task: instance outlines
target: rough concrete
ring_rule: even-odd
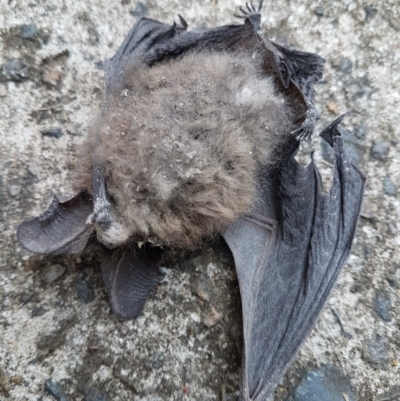
[[[102,61],[113,54],[138,16],[145,14],[168,23],[181,13],[191,26],[214,26],[233,22],[232,13],[241,1],[153,1],[138,3],[127,0],[112,2],[104,0],[59,2],[55,1],[0,0],[0,64],[4,64],[0,78],[0,399],[9,400],[190,400],[237,400],[241,339],[240,300],[231,258],[223,245],[217,243],[170,263],[166,278],[147,304],[143,315],[135,321],[121,322],[110,312],[95,256],[43,258],[24,252],[16,242],[15,233],[18,222],[42,211],[49,203],[51,189],[61,193],[68,191],[67,176],[76,164],[76,150],[100,104],[103,90]],[[348,150],[367,177],[366,199],[352,254],[318,324],[275,394],[275,401],[283,400],[304,371],[327,363],[337,366],[350,378],[360,400],[371,401],[399,383],[400,326],[400,202],[396,191],[383,191],[386,176],[398,187],[400,183],[399,130],[398,120],[400,93],[400,9],[396,0],[336,0],[330,1],[292,0],[265,4],[263,14],[264,32],[278,42],[321,54],[326,60],[325,81],[317,86],[316,102],[321,114],[318,129],[352,106],[355,110],[344,124]],[[387,357],[378,367],[362,354],[374,338],[387,339]],[[320,150],[320,141],[316,138],[312,144],[324,176],[329,181],[329,154]],[[389,319],[382,319],[376,309],[376,290],[390,296]],[[53,282],[45,281],[45,270],[56,264],[66,267],[66,272]],[[78,288],[91,288],[96,298],[90,302],[83,302]],[[377,142],[387,143],[388,151],[375,157]]]

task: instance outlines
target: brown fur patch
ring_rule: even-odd
[[[274,152],[279,145],[285,142],[293,129],[293,113],[284,97],[276,93],[271,80],[260,72],[259,61],[250,59],[248,55],[214,54],[204,52],[187,55],[183,58],[162,63],[150,68],[144,65],[133,65],[125,72],[120,86],[111,93],[101,116],[93,126],[83,151],[94,156],[83,169],[81,180],[88,180],[94,158],[102,163],[106,172],[107,189],[115,202],[113,213],[117,220],[130,228],[132,234],[146,240],[152,237],[164,244],[177,247],[192,247],[204,237],[218,232],[240,216],[248,212],[254,201],[256,172],[260,165],[274,163]]]

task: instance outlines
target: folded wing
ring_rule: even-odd
[[[343,149],[342,139],[337,128],[340,118],[323,132],[323,137],[329,139],[333,146],[335,161],[332,187],[327,195],[322,193],[321,179],[313,161],[306,167],[299,165],[292,156],[282,165],[279,177],[273,182],[261,176],[259,199],[251,215],[242,219],[231,226],[224,236],[233,253],[241,292],[244,328],[244,349],[241,388],[241,399],[262,401],[273,392],[299,348],[315,324],[350,250],[363,195],[364,177],[348,160]]]

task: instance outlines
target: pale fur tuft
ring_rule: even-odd
[[[107,190],[115,203],[112,215],[124,226],[128,227],[132,236],[176,247],[193,247],[203,238],[219,232],[231,222],[248,212],[253,204],[256,190],[255,177],[260,166],[276,162],[276,149],[285,142],[294,128],[292,108],[284,97],[276,92],[271,79],[261,72],[260,62],[245,55],[200,52],[150,67],[141,64],[132,66],[125,72],[120,86],[110,93],[101,116],[93,126],[88,141],[84,146],[85,158],[89,161],[81,178],[89,181],[94,158],[105,167]]]

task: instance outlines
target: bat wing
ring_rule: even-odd
[[[241,293],[244,330],[244,353],[242,361],[241,400],[265,400],[276,387],[299,348],[315,324],[350,250],[362,199],[365,178],[348,160],[343,149],[342,139],[337,128],[340,118],[320,134],[333,145],[335,161],[332,186],[327,194],[322,193],[321,178],[313,162],[306,167],[299,165],[292,156],[283,162],[279,177],[274,181],[261,177],[259,198],[251,215],[234,223],[224,235],[234,257]]]
[[[119,48],[116,53],[106,64],[105,84],[106,88],[106,97],[109,90],[121,84],[121,77],[125,67],[141,61],[145,53],[154,47],[166,43],[187,29],[187,22],[179,15],[181,25],[179,26],[175,23],[171,26],[149,18],[143,18],[139,19],[130,31]]]
[[[306,100],[312,102],[314,93],[313,88],[313,84],[322,78],[324,59],[318,55],[313,53],[305,52],[300,51],[283,46],[276,43],[272,42],[278,52],[276,52],[276,59],[280,75],[285,88],[288,88],[291,80],[301,91]]]
[[[93,204],[92,199],[86,191],[80,193],[67,201],[60,203],[55,195],[48,209],[40,216],[24,222],[19,225],[17,232],[17,236],[18,240],[23,247],[35,253],[56,255],[65,254],[73,254],[82,252],[93,230],[93,226],[87,221],[93,210]]]
[[[122,246],[112,250],[106,250],[106,256],[101,266],[103,277],[108,293],[110,306],[113,312],[120,317],[124,319],[129,319],[136,318],[142,311],[149,294],[162,279],[163,275],[160,271],[160,264],[162,253],[161,248],[153,248],[146,245],[139,249],[137,246]]]

